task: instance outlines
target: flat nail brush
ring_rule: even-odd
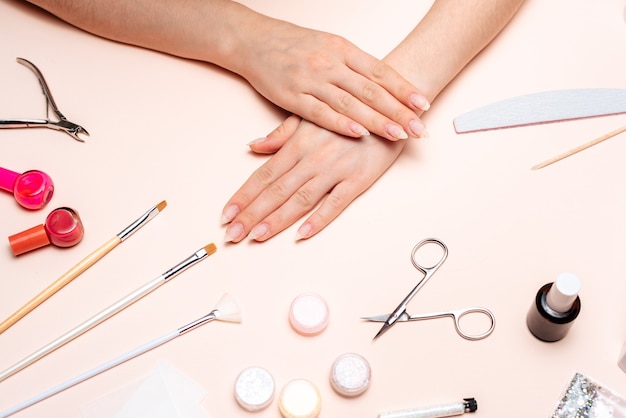
[[[134,291],[94,316],[38,350],[9,368],[0,373],[0,382],[4,380],[30,365],[104,321],[153,291],[190,267],[216,251],[216,244],[209,244],[196,252],[178,264]]]

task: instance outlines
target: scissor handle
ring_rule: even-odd
[[[414,267],[420,271],[427,276],[432,275],[443,263],[446,259],[448,254],[448,249],[446,245],[441,241],[437,239],[433,238],[427,238],[417,243],[412,250],[411,255],[411,261]],[[429,244],[435,244],[439,246],[443,251],[441,259],[431,266],[424,266],[417,260],[416,255],[420,248],[421,248]]]
[[[464,338],[468,340],[479,340],[485,338],[490,335],[493,331],[495,327],[495,317],[493,313],[489,310],[485,308],[478,307],[456,310],[450,312],[454,320],[456,330],[459,335]],[[489,318],[490,322],[490,327],[484,332],[477,334],[470,334],[464,331],[461,326],[460,322],[463,317],[467,315],[473,313],[477,313],[485,315]]]

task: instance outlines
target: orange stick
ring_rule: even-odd
[[[553,158],[536,165],[531,168],[533,170],[537,170],[552,164],[593,146],[626,131],[626,125],[620,128],[608,133],[589,142],[581,145],[572,149]]]

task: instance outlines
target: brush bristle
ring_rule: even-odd
[[[221,321],[241,323],[242,319],[241,310],[236,300],[230,295],[227,293],[225,293],[218,302],[215,308],[216,312],[216,319]]]
[[[217,248],[215,244],[213,243],[211,243],[204,247],[204,249],[208,255],[211,255],[217,251]]]
[[[167,203],[164,199],[163,201],[156,205],[156,209],[157,208],[159,212],[163,210],[167,205]]]

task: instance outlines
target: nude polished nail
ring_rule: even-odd
[[[387,134],[394,138],[401,140],[403,139],[407,139],[408,137],[407,133],[401,128],[399,126],[392,124],[388,124],[385,129]]]
[[[266,223],[261,223],[253,228],[250,233],[249,236],[250,239],[255,240],[261,238],[262,238],[267,235],[270,231],[269,225]]]
[[[429,136],[426,128],[424,124],[418,119],[414,119],[409,122],[409,127],[411,131],[416,137],[421,138],[426,138]]]
[[[428,110],[430,108],[430,104],[427,99],[423,96],[419,94],[412,94],[409,99],[411,103],[412,104],[416,107],[424,111]]]
[[[244,228],[242,224],[237,222],[237,223],[232,224],[226,229],[225,238],[224,238],[226,242],[237,242],[241,239],[244,232]]]
[[[240,212],[240,210],[238,206],[233,204],[225,208],[222,214],[221,221],[222,224],[226,224],[231,222]]]

